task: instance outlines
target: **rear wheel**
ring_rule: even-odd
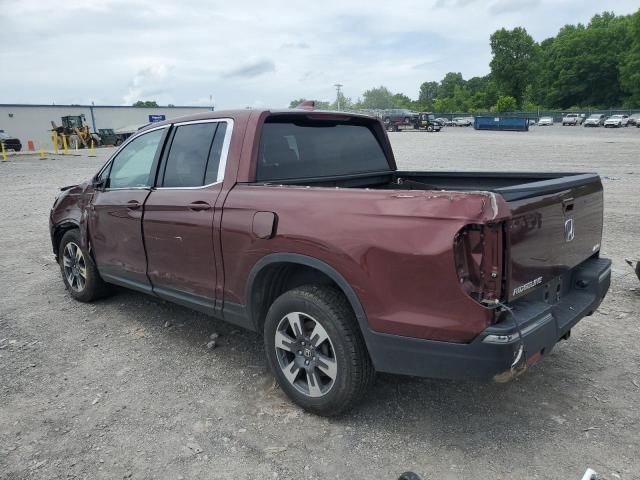
[[[269,365],[281,388],[296,404],[313,413],[328,416],[337,415],[347,410],[360,400],[374,380],[375,372],[351,307],[342,293],[331,287],[309,285],[290,290],[279,297],[269,309],[265,323],[265,348]]]
[[[71,295],[77,300],[85,302],[90,302],[104,295],[108,292],[108,288],[100,276],[96,266],[91,257],[81,246],[79,230],[73,229],[66,232],[62,238],[59,247],[59,262],[65,286]]]

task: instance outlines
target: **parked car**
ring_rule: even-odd
[[[640,113],[636,113],[629,116],[629,120],[628,124],[631,125],[640,126]]]
[[[547,116],[543,117],[541,117],[538,122],[538,126],[553,126],[554,122],[554,121],[553,117]]]
[[[115,133],[114,129],[99,129],[98,134],[101,140],[101,145],[108,145],[115,146],[119,145],[118,141],[120,137]]]
[[[464,117],[456,117],[452,119],[452,121],[454,126],[460,126],[467,127],[472,125],[473,124],[473,120],[472,118]]]
[[[564,116],[562,120],[562,124],[563,126],[570,125],[574,126],[581,125],[584,121],[584,116],[580,114],[574,113],[569,113]]]
[[[17,152],[21,151],[22,147],[21,141],[17,138],[10,135],[3,130],[0,130],[0,144],[4,145],[5,151],[10,150]]]
[[[418,119],[418,113],[407,109],[390,109],[384,111],[382,118],[384,123],[387,124],[387,123],[400,122],[407,124],[415,123]]]
[[[583,125],[585,127],[598,127],[605,124],[604,123],[606,118],[604,114],[591,114],[585,121]]]
[[[376,118],[350,113],[291,110],[241,110],[208,112],[149,125],[129,138],[94,176],[81,184],[62,188],[50,212],[51,242],[65,286],[72,297],[86,303],[108,293],[110,284],[120,285],[198,310],[231,323],[263,334],[267,363],[284,392],[296,403],[316,414],[335,415],[349,408],[365,395],[377,372],[452,379],[471,378],[499,382],[509,381],[550,352],[560,339],[568,339],[575,323],[596,310],[609,288],[611,261],[600,257],[603,205],[602,182],[597,174],[561,173],[436,172],[399,170],[383,123]]]
[[[604,123],[604,127],[606,128],[615,127],[613,128],[627,127],[629,122],[629,115],[616,114],[606,119]]]
[[[448,123],[451,121],[448,119],[443,117],[439,117],[434,120],[439,123],[440,123],[441,126],[448,126]]]

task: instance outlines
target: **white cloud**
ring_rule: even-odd
[[[5,73],[0,80],[0,102],[51,103],[131,103],[139,99],[177,104],[207,104],[211,94],[220,108],[260,105],[286,106],[292,98],[309,97],[331,100],[335,95],[334,83],[342,82],[344,94],[356,99],[364,90],[381,84],[415,98],[421,81],[441,79],[447,71],[461,71],[465,77],[487,74],[490,57],[489,34],[502,27],[524,26],[538,41],[552,35],[566,23],[586,22],[593,14],[606,9],[622,14],[637,10],[636,0],[610,0],[605,7],[597,0],[507,0],[405,0],[401,3],[333,0],[293,4],[289,1],[210,2],[191,0],[67,0],[61,3],[35,0],[4,0],[0,15],[0,62]]]

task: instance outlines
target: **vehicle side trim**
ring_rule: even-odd
[[[151,289],[157,296],[172,302],[212,316],[214,316],[215,301],[209,298],[169,288],[155,287],[155,286]]]
[[[224,321],[243,328],[252,331],[256,331],[255,325],[248,316],[246,306],[230,302],[225,302],[222,312],[223,319]]]
[[[104,271],[100,271],[100,275],[105,282],[110,283],[144,293],[153,294],[151,286],[146,284],[122,277],[106,273]]]

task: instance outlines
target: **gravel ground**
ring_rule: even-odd
[[[46,217],[58,187],[85,179],[95,172],[110,151],[100,150],[97,158],[77,156],[41,161],[34,157],[14,157],[0,165],[1,246],[0,255],[0,357],[0,477],[9,479],[38,478],[236,478],[240,479],[287,478],[395,479],[401,471],[412,470],[429,479],[579,479],[588,466],[611,479],[640,478],[640,381],[639,325],[640,285],[623,261],[625,256],[640,256],[640,212],[638,199],[640,175],[640,129],[603,130],[553,126],[524,133],[478,132],[463,128],[448,128],[437,134],[406,132],[390,134],[400,167],[422,169],[595,171],[603,175],[606,195],[604,254],[614,261],[612,289],[598,312],[577,325],[569,342],[562,342],[548,357],[515,382],[500,386],[380,375],[367,400],[358,409],[339,419],[322,419],[306,413],[289,403],[267,372],[260,338],[186,309],[123,290],[108,299],[89,305],[75,302],[65,293],[57,265],[52,261]],[[206,349],[210,333],[221,333],[217,350]]]

